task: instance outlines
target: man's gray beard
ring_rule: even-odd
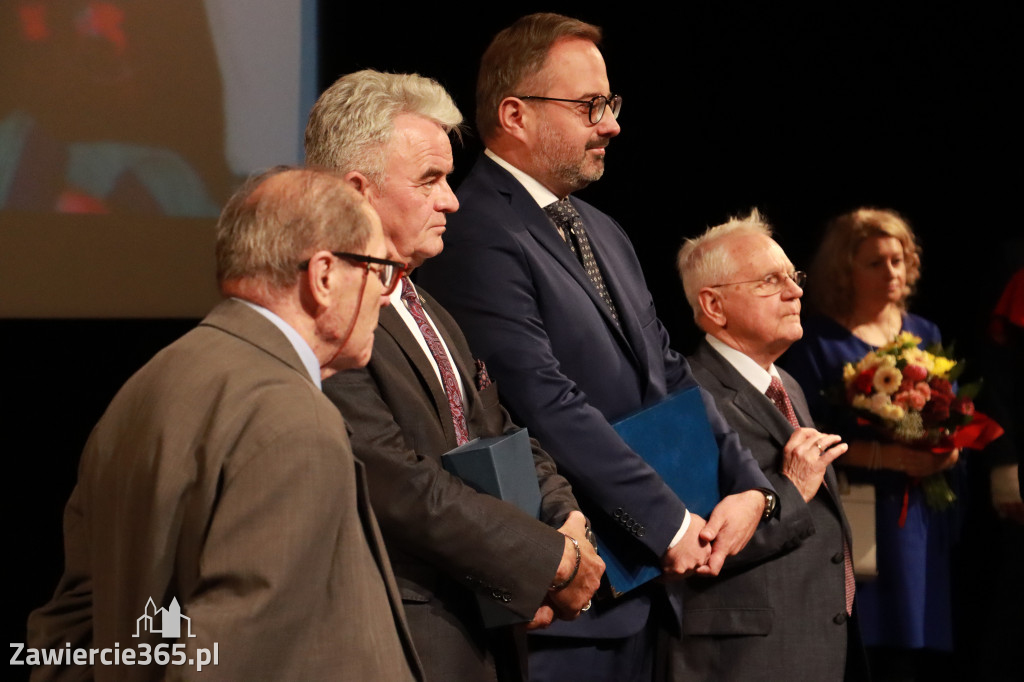
[[[540,140],[543,158],[552,175],[557,178],[568,188],[570,193],[580,190],[602,177],[604,170],[604,158],[597,160],[597,167],[588,174],[583,170],[588,164],[587,152],[593,147],[589,147],[580,155],[559,135],[549,127],[545,126]]]
[[[574,166],[562,166],[557,168],[557,176],[567,185],[571,188],[570,193],[578,191],[584,188],[594,181],[598,180],[603,176],[604,170],[604,162],[602,159],[595,170],[588,174],[584,172],[583,167],[586,162],[585,158],[583,162]]]

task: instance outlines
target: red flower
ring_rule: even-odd
[[[949,419],[952,398],[943,393],[935,392],[931,398],[921,411],[922,419],[926,425],[939,425]]]
[[[874,376],[878,367],[873,367],[863,371],[854,379],[853,386],[860,392],[866,395],[870,395],[872,391]]]
[[[960,414],[967,416],[972,416],[975,411],[975,407],[971,399],[964,397],[959,397],[951,402],[951,410]]]
[[[934,394],[938,394],[947,397],[947,403],[953,399],[954,395],[951,384],[948,380],[937,377],[934,377],[930,380],[929,384]]]
[[[914,364],[908,364],[901,370],[904,378],[916,383],[916,382],[925,380],[927,376],[927,371],[923,366]]]

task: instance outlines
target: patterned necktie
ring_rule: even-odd
[[[406,305],[417,325],[437,365],[448,400],[455,432],[457,445],[466,444],[469,440],[462,398],[457,378],[440,339],[428,321],[425,312],[408,277],[403,277],[401,298]]]
[[[616,325],[619,325],[617,310],[607,289],[601,272],[594,257],[589,240],[580,215],[567,197],[545,206],[544,210],[566,237],[566,241],[573,253],[581,263],[587,275],[600,297],[607,307]]]
[[[770,385],[765,393],[794,428],[799,428],[799,424],[790,400],[779,377],[772,376]]]
[[[772,376],[770,385],[765,394],[782,413],[794,428],[799,428],[799,424],[787,393],[780,379],[776,376]],[[846,608],[847,614],[851,614],[855,591],[855,583],[851,552],[848,542],[844,539],[844,573]],[[827,487],[823,480],[823,486]]]

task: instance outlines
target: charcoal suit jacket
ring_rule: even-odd
[[[564,538],[556,529],[577,506],[568,482],[557,473],[553,461],[533,440],[533,457],[542,496],[541,521],[531,517],[512,505],[477,492],[443,469],[440,456],[457,445],[448,399],[423,349],[393,307],[382,309],[371,361],[365,369],[345,371],[327,380],[323,388],[349,421],[354,452],[366,465],[371,497],[392,561],[413,636],[429,679],[439,682],[522,679],[525,673],[523,628],[502,627],[485,632],[474,596],[483,595],[528,621],[547,595],[563,552]],[[487,370],[477,366],[461,331],[449,314],[421,289],[419,293],[423,306],[449,350],[463,382],[465,415],[470,438],[496,436],[516,428],[498,401],[498,387],[488,379]]]
[[[850,530],[837,493],[837,480],[832,466],[827,467],[824,484],[806,504],[796,487],[782,473],[783,449],[794,429],[769,397],[759,391],[704,339],[689,360],[696,378],[714,397],[726,419],[752,453],[779,494],[779,515],[761,525],[744,550],[727,562],[722,574],[713,578],[693,577],[680,585],[686,607],[682,637],[672,653],[673,680],[843,680],[849,655],[852,670],[864,670],[863,652],[855,624],[846,617],[843,541],[850,542]],[[813,426],[804,395],[796,381],[782,369],[778,371],[801,425]]]

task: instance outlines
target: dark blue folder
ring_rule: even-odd
[[[631,448],[644,458],[686,505],[691,512],[706,518],[720,499],[718,482],[719,450],[708,421],[700,390],[696,387],[673,394],[661,402],[612,424],[616,431]],[[652,555],[645,557],[636,540],[615,523],[609,521],[599,524],[595,521],[599,551],[606,564],[606,575],[615,593],[624,593],[660,576],[659,558]]]
[[[514,505],[535,518],[539,516],[541,505],[541,496],[529,437],[526,429],[518,429],[501,436],[475,439],[442,455],[443,468],[461,479],[477,491],[489,494]],[[500,605],[491,598],[477,595],[479,607],[486,627],[495,627],[530,621]]]

